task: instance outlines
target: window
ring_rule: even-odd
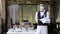
[[[28,20],[30,22],[34,23],[35,22],[35,18],[33,17],[35,17],[35,13],[37,10],[37,5],[20,5],[20,14],[19,12],[20,18],[20,22],[22,22],[22,20]]]

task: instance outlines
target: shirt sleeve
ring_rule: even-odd
[[[50,18],[50,13],[48,11],[47,14],[46,18]]]
[[[38,22],[38,15],[37,17],[38,13],[37,11],[35,14],[35,21]]]

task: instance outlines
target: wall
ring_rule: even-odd
[[[0,1],[0,19],[1,17],[2,11],[2,4],[1,0]],[[2,32],[1,27],[1,19],[0,20],[0,34]]]
[[[0,34],[2,31],[1,26],[2,24],[1,19],[2,17],[5,24],[5,0],[0,0]]]
[[[60,4],[59,7],[59,11],[58,16],[56,22],[59,22],[60,24]]]

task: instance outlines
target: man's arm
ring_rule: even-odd
[[[35,21],[38,22],[38,12],[36,12],[35,15]]]
[[[47,23],[49,21],[50,23],[50,17],[49,19],[50,16],[48,11],[46,16],[47,17],[45,17],[41,19],[38,19],[43,23]]]

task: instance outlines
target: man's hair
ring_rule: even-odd
[[[42,2],[38,5],[43,4],[44,6],[45,11],[48,11],[48,5],[46,3]]]
[[[44,4],[45,6],[45,3],[44,2],[40,2],[40,4]]]

